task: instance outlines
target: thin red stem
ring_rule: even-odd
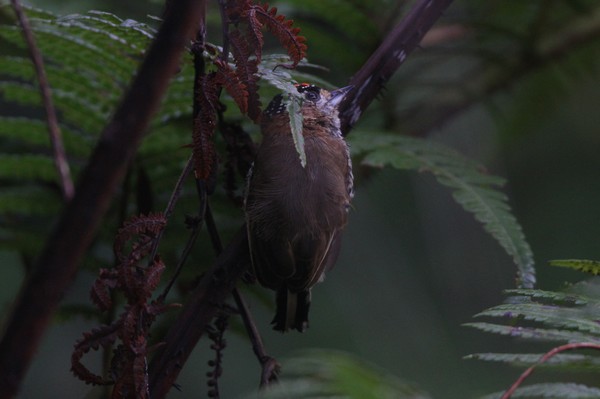
[[[600,350],[600,344],[592,343],[573,343],[571,344],[567,344],[554,348],[542,356],[538,362],[534,365],[525,370],[520,376],[503,395],[500,399],[509,399],[512,395],[524,381],[527,378],[531,375],[536,367],[544,363],[554,356],[562,352],[571,350],[582,349],[589,349]]]
[[[27,44],[30,56],[34,65],[43,103],[45,110],[50,140],[53,152],[55,166],[58,172],[60,185],[63,197],[67,202],[74,196],[74,185],[71,176],[70,169],[62,139],[62,135],[52,98],[51,89],[46,74],[42,55],[37,46],[31,27],[22,7],[18,0],[11,0],[12,7],[22,28],[23,35]]]

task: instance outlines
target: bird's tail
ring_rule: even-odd
[[[276,298],[276,315],[271,323],[274,330],[285,332],[291,329],[295,329],[302,333],[308,326],[308,315],[310,304],[310,290],[301,291],[296,293],[289,291],[286,287],[282,287],[277,291]]]

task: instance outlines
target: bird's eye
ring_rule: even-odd
[[[310,101],[316,102],[320,98],[319,93],[318,93],[314,91],[307,91],[305,94],[305,98]]]

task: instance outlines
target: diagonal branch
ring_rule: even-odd
[[[340,107],[340,117],[342,124],[342,132],[346,135],[359,119],[364,111],[380,92],[384,85],[396,71],[408,56],[418,45],[425,34],[452,2],[452,0],[419,0],[402,20],[387,36],[383,42],[351,80],[349,84],[355,87],[346,96]]]
[[[50,139],[54,155],[54,161],[59,177],[60,186],[64,200],[67,202],[74,196],[74,187],[66,154],[62,139],[62,136],[48,81],[45,70],[43,58],[37,45],[27,17],[24,12],[21,5],[18,0],[11,0],[12,6],[21,26],[24,37],[28,47],[31,59],[35,69],[43,103],[45,110]]]
[[[219,256],[214,265],[203,277],[199,284],[192,292],[181,313],[171,326],[164,342],[152,360],[149,366],[149,384],[152,399],[164,398],[172,386],[197,342],[206,331],[207,326],[220,310],[234,288],[237,281],[249,266],[250,261],[248,251],[245,226],[236,235]]]
[[[104,130],[89,162],[82,174],[74,197],[61,216],[56,227],[49,237],[33,270],[25,281],[7,325],[6,331],[0,342],[0,398],[9,398],[15,396],[44,333],[62,297],[75,276],[79,264],[92,241],[113,196],[115,188],[123,176],[143,137],[152,116],[157,110],[171,77],[177,72],[182,51],[194,34],[201,11],[206,1],[180,0],[171,2],[170,8],[137,74],[110,122]]]

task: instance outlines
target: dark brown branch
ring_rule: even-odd
[[[261,388],[267,387],[271,383],[277,380],[280,367],[276,360],[267,354],[266,350],[259,331],[253,319],[250,311],[239,289],[236,286],[233,290],[233,297],[249,337],[252,344],[253,350],[262,368],[260,383]],[[210,206],[206,207],[206,224],[215,252],[219,255],[223,250],[222,244],[214,219]]]
[[[363,112],[379,93],[384,85],[396,71],[408,56],[418,45],[425,34],[452,2],[452,0],[418,0],[406,16],[387,36],[383,42],[351,80],[350,84],[355,88],[347,94],[345,100],[340,106],[340,117],[342,124],[342,131],[345,135],[360,118]]]
[[[66,202],[70,201],[74,194],[74,185],[70,173],[70,169],[62,139],[62,135],[52,98],[51,90],[48,81],[45,70],[43,58],[38,48],[27,17],[24,12],[18,0],[11,0],[12,6],[19,21],[35,70],[46,115],[48,129],[54,157],[54,161],[58,174],[63,197]]]
[[[56,227],[48,239],[33,270],[25,282],[7,325],[7,330],[0,343],[0,398],[10,398],[16,394],[43,335],[60,301],[75,275],[79,264],[91,242],[110,203],[118,183],[122,178],[143,137],[152,116],[157,110],[171,77],[177,72],[182,51],[194,34],[201,11],[205,6],[205,1],[181,0],[173,2],[132,84],[110,122],[104,130],[89,162],[82,174],[75,194],[69,206],[65,208]]]
[[[245,227],[242,228],[217,259],[215,264],[204,276],[197,287],[193,290],[181,313],[171,327],[165,339],[165,344],[158,351],[149,366],[149,381],[151,398],[155,399],[164,398],[172,386],[197,342],[206,331],[207,326],[220,310],[235,286],[235,282],[240,278],[249,266],[249,259]]]
[[[243,322],[252,343],[253,350],[261,366],[262,371],[259,384],[260,388],[265,388],[272,383],[277,381],[280,368],[280,366],[276,359],[267,354],[259,331],[252,317],[252,315],[243,297],[236,287],[233,292],[234,299],[239,310]]]

